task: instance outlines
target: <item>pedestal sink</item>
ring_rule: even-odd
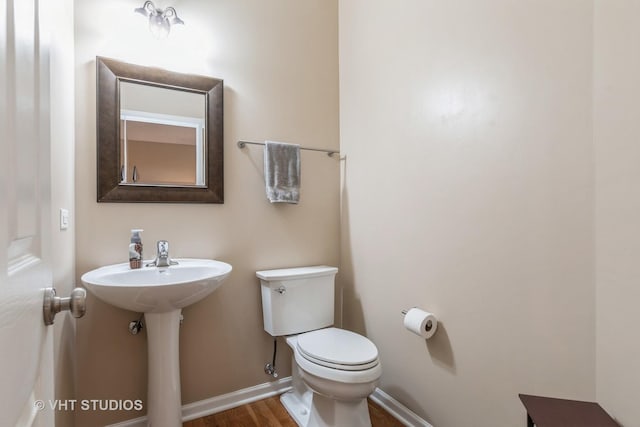
[[[100,299],[115,306],[144,314],[148,340],[148,384],[147,409],[148,425],[154,427],[177,427],[182,426],[179,362],[179,321],[182,308],[199,301],[219,287],[221,283],[230,273],[232,269],[231,265],[220,261],[199,259],[177,259],[178,264],[167,267],[145,267],[135,270],[129,269],[129,262],[99,268],[84,274],[81,279],[89,291]]]

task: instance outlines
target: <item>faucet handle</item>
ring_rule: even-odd
[[[147,266],[166,267],[173,265],[177,265],[179,263],[170,259],[169,254],[169,245],[168,241],[164,240],[158,240],[157,243],[157,252],[155,260],[151,263],[145,265]]]
[[[157,253],[158,257],[162,257],[167,258],[169,254],[169,242],[165,240],[160,240],[158,241],[157,242]]]

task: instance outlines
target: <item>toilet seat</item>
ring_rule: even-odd
[[[382,373],[382,366],[378,358],[374,361],[373,366],[367,369],[355,370],[350,370],[344,369],[344,364],[339,368],[325,366],[313,360],[308,356],[304,356],[300,348],[297,343],[299,339],[308,333],[298,335],[294,335],[287,337],[287,342],[293,350],[295,362],[304,374],[303,378],[309,374],[316,377],[343,384],[363,384],[378,381]],[[328,362],[322,362],[327,366]]]
[[[336,328],[326,328],[298,335],[296,344],[296,348],[302,357],[312,363],[328,368],[346,371],[363,371],[374,367],[379,364],[377,347],[369,339],[356,333]]]

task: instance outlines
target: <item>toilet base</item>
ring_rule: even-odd
[[[292,358],[293,365],[292,376],[292,389],[281,395],[280,400],[289,414],[300,427],[371,427],[368,405],[366,398],[345,401],[332,399],[314,391],[304,383],[301,375],[300,368],[295,362],[295,358]]]
[[[289,414],[300,427],[340,427],[344,426],[355,427],[371,427],[371,422],[368,410],[368,404],[366,399],[362,399],[358,401],[338,401],[309,391],[308,394],[300,396],[292,390],[281,395],[280,399],[283,405]]]
[[[300,395],[291,390],[280,396],[280,400],[290,416],[294,419],[298,426],[303,427],[307,426],[309,420],[312,395],[310,390],[305,397],[305,395]]]

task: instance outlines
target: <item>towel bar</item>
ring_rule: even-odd
[[[314,148],[310,148],[300,147],[301,150],[315,151],[319,152],[323,152],[327,153],[328,156],[331,157],[335,154],[339,154],[339,151],[335,150],[322,149]],[[266,144],[260,142],[244,141],[243,142],[242,140],[237,142],[237,146],[241,149],[245,147],[246,144],[257,145],[264,145]]]

